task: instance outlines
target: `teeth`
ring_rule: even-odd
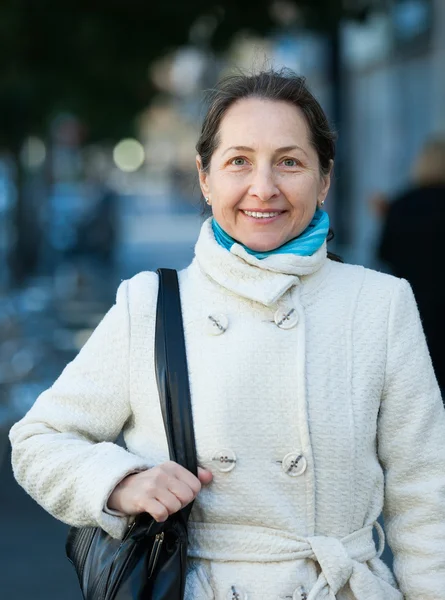
[[[260,212],[246,211],[242,211],[248,216],[250,216],[256,218],[269,218],[277,216],[281,213],[277,212]]]

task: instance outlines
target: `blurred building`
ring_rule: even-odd
[[[369,207],[369,199],[378,192],[390,196],[407,185],[412,162],[425,140],[432,135],[445,130],[445,3],[440,0],[394,0],[373,10],[365,23],[345,23],[342,28],[342,59],[344,74],[344,120],[341,134],[345,139],[348,161],[347,170],[348,218],[350,234],[346,253],[349,260],[374,267],[375,245],[379,224]]]

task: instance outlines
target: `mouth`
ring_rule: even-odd
[[[250,219],[252,219],[263,222],[269,222],[277,218],[286,211],[272,211],[260,210],[262,211],[240,210],[244,215]]]

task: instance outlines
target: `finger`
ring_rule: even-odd
[[[205,485],[209,484],[213,479],[213,475],[211,471],[198,467],[198,477],[200,482]]]
[[[148,498],[144,504],[145,512],[149,513],[157,522],[162,522],[166,521],[169,515],[167,508],[163,504],[157,500],[153,498]]]
[[[167,489],[160,489],[157,491],[156,500],[159,502],[167,509],[169,515],[173,514],[177,512],[182,508],[182,504],[180,500],[171,492]]]
[[[161,464],[160,466],[152,468],[144,483],[148,486],[147,489],[148,490],[167,487],[167,483],[170,477],[170,476],[163,467]]]
[[[174,461],[165,461],[167,462],[161,464],[160,466],[164,471],[170,475],[178,476],[184,468],[180,465]]]
[[[168,488],[180,501],[183,507],[193,501],[196,496],[195,492],[185,483],[181,481],[174,477],[170,477],[168,484]]]
[[[196,477],[189,471],[180,465],[171,461],[165,464],[166,472],[184,483],[190,487],[196,496],[199,492],[201,488],[201,484],[198,478]]]

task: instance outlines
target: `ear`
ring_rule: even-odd
[[[202,165],[202,161],[199,153],[196,157],[196,164],[198,172],[200,187],[204,197],[208,197],[210,193],[208,181],[208,173],[203,170]]]
[[[318,195],[317,202],[318,207],[321,207],[324,202],[327,195],[329,191],[331,182],[331,176],[333,169],[334,163],[331,158],[329,172],[325,175],[322,176],[320,190]]]

